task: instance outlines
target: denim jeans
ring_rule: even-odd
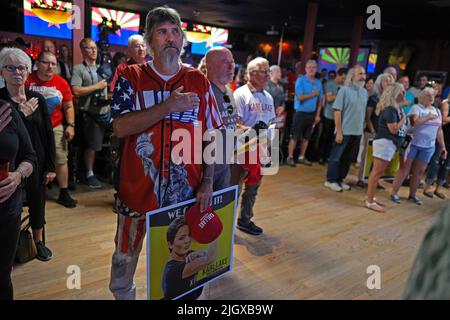
[[[335,125],[334,120],[331,120],[324,117],[322,120],[323,124],[323,130],[320,138],[319,153],[319,159],[326,160],[324,161],[328,160],[332,146],[333,142],[334,133]]]
[[[440,165],[442,149],[438,142],[436,145],[435,152],[430,162],[427,174],[426,181],[427,184],[432,185],[437,177],[437,182],[440,186],[444,184],[446,180],[447,175],[450,168],[450,158],[448,154],[447,157]]]
[[[335,140],[334,140],[328,163],[327,177],[327,181],[332,183],[337,182],[339,183],[343,181],[347,175],[349,171],[351,163],[353,162],[359,150],[361,135],[344,135],[343,140],[341,144],[337,144]]]

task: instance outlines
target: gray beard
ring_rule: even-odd
[[[360,81],[355,83],[354,83],[357,87],[362,88],[364,88],[365,82],[366,81]]]
[[[178,63],[179,56],[179,52],[175,53],[167,52],[164,50],[161,54],[161,60],[163,63],[164,64],[169,66]]]

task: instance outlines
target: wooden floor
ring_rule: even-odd
[[[354,190],[343,193],[335,193],[323,187],[325,168],[315,163],[312,168],[303,167],[282,167],[278,175],[265,177],[255,207],[255,222],[264,228],[264,234],[257,237],[236,231],[233,271],[205,288],[203,296],[207,299],[400,299],[416,253],[424,235],[436,212],[445,203],[439,199],[424,199],[424,205],[418,206],[405,201],[399,206],[387,200],[388,191],[381,192],[377,197],[388,205],[388,212],[383,214],[374,213],[362,207],[364,191]],[[47,243],[54,253],[54,258],[48,262],[33,261],[15,268],[13,278],[16,299],[113,299],[108,287],[116,216],[111,210],[113,190],[103,190],[76,194],[79,204],[76,209],[66,209],[49,200],[47,204]],[[70,290],[66,289],[67,267],[74,264],[81,268],[81,290]],[[145,247],[136,272],[139,299],[146,299]],[[368,275],[366,271],[369,265],[378,265],[381,269],[381,290],[369,290],[366,286]],[[407,189],[403,187],[399,195],[407,196]]]

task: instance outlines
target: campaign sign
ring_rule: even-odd
[[[235,217],[237,206],[237,185],[213,193],[211,210],[200,212],[195,199],[190,200],[174,205],[151,211],[146,214],[147,246],[147,296],[148,300],[178,299],[231,271],[233,258],[234,231]]]

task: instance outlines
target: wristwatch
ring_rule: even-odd
[[[75,124],[73,121],[72,123],[68,123],[68,126],[75,128]]]

